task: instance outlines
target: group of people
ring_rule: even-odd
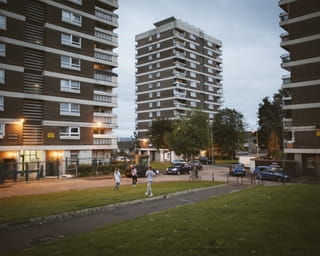
[[[152,187],[153,180],[156,175],[152,169],[153,168],[149,167],[145,175],[147,178],[147,189],[145,195],[148,196],[152,197],[153,196]],[[119,190],[120,186],[121,178],[121,174],[119,168],[116,168],[114,172],[114,177],[115,183],[114,190]],[[136,187],[137,181],[137,171],[135,167],[131,166],[132,184],[133,187]]]

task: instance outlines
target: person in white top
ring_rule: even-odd
[[[132,178],[132,186],[135,187],[136,187],[137,181],[137,171],[135,167],[133,165],[131,170]]]
[[[114,190],[119,190],[120,184],[120,179],[121,175],[119,169],[115,169],[114,174],[115,183]]]
[[[146,172],[147,182],[147,190],[145,194],[147,196],[148,196],[152,197],[153,195],[152,188],[153,178],[156,176],[154,172],[150,166]]]

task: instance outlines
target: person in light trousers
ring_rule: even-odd
[[[114,175],[115,183],[114,190],[119,190],[120,184],[120,179],[121,175],[119,169],[117,169],[114,171]]]
[[[156,175],[155,174],[151,167],[150,166],[146,172],[147,182],[147,190],[145,194],[147,196],[153,197],[151,196],[153,196],[152,187],[153,180]]]

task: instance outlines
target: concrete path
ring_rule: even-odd
[[[172,194],[139,200],[132,202],[118,204],[107,208],[92,214],[75,216],[75,217],[56,222],[45,224],[35,224],[22,227],[18,227],[11,229],[0,228],[0,254],[21,250],[33,247],[78,233],[91,231],[97,228],[146,215],[183,205],[194,203],[214,197],[238,191],[247,188],[247,186],[236,186],[227,184],[206,188],[198,189],[186,192],[180,192]]]

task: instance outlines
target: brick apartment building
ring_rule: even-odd
[[[283,82],[282,87],[290,92],[290,96],[285,98],[283,109],[292,117],[284,119],[284,126],[286,134],[290,138],[285,141],[285,152],[290,158],[299,162],[301,174],[308,176],[320,175],[320,0],[279,0],[279,6],[284,10],[280,15],[280,26],[286,31],[281,36],[281,47],[289,52],[282,55],[282,68],[286,69],[289,73],[283,76]]]
[[[117,97],[112,90],[117,87],[117,75],[112,70],[117,67],[117,55],[113,50],[118,47],[118,36],[114,31],[118,26],[118,16],[115,12],[118,8],[118,0],[58,0],[54,1],[44,0],[0,0],[0,158],[0,162],[29,162],[38,160],[43,161],[69,158],[88,159],[97,159],[103,161],[109,161],[112,150],[117,148],[117,138],[111,131],[117,126],[117,117],[113,112],[113,108],[117,107]]]
[[[193,108],[199,108],[208,113],[208,117],[211,121],[222,104],[222,52],[222,42],[215,38],[206,34],[200,29],[173,17],[154,23],[155,28],[140,34],[136,35],[136,130],[138,137],[142,142],[148,140],[147,132],[153,120],[161,118],[175,119],[185,114],[188,109]],[[163,158],[158,159],[154,155],[154,151],[147,144],[142,148],[149,148],[147,152],[151,155],[151,159],[163,160]]]

